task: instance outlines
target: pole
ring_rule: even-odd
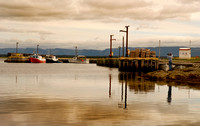
[[[75,47],[75,57],[77,57],[78,56],[77,47],[76,45]]]
[[[110,35],[110,58],[112,58],[112,36],[114,35]]]
[[[190,50],[191,48],[191,39],[190,41]]]
[[[130,26],[125,26],[126,28],[126,57],[128,57],[128,27]]]
[[[122,42],[122,57],[124,57],[124,37],[123,35]]]
[[[160,48],[161,40],[159,40],[159,60],[160,58]]]
[[[110,35],[110,55],[109,55],[111,59],[113,54],[112,53],[112,41],[115,40],[117,40],[112,38],[114,35]]]
[[[118,49],[119,47],[119,57],[120,59],[120,54],[121,48],[119,45]]]
[[[18,53],[18,44],[20,43],[16,42],[16,53]]]
[[[126,57],[128,57],[128,27],[130,26],[125,26],[126,30],[120,30],[120,32],[126,32]]]

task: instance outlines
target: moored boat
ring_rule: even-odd
[[[59,58],[55,58],[57,57],[53,55],[46,55],[46,63],[59,63],[61,62],[57,59]]]
[[[71,63],[75,63],[88,64],[89,62],[89,58],[88,60],[85,56],[81,55],[78,55],[80,56],[76,56],[71,59],[68,60],[70,64]]]
[[[22,55],[24,54],[18,53],[10,53],[10,56],[3,62],[8,62],[21,63],[25,63],[29,62],[29,57]]]
[[[46,63],[46,59],[39,55],[33,54],[35,55],[31,55],[29,59],[30,62],[33,63]]]

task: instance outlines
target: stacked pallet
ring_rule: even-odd
[[[134,58],[156,58],[156,51],[152,51],[149,49],[143,49],[145,48],[140,49],[136,48],[135,50],[131,50],[130,53],[129,57]]]
[[[130,51],[130,57],[139,58],[140,56],[140,49],[136,48],[135,50]]]
[[[145,57],[148,58],[150,58],[150,53],[151,53],[150,49],[146,49]]]
[[[145,58],[146,56],[146,50],[144,49],[140,49],[140,58]]]
[[[156,58],[156,51],[151,51],[150,56],[154,58]]]

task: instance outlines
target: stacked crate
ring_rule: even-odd
[[[156,52],[154,51],[149,50],[151,49],[142,49],[144,48],[140,49],[136,48],[135,50],[131,50],[130,53],[129,57],[134,58],[156,58]]]
[[[135,50],[131,50],[130,52],[130,56],[128,56],[134,58],[135,56]]]
[[[146,49],[146,52],[145,57],[148,58],[150,57],[150,53],[151,53],[150,49]]]
[[[144,49],[140,49],[140,58],[145,58],[146,50]]]
[[[137,48],[135,50],[135,58],[139,58],[140,56],[140,50],[141,49]]]
[[[151,51],[150,56],[150,57],[155,58],[156,58],[156,51]]]

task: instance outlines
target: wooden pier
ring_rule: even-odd
[[[102,66],[112,67],[119,68],[120,71],[151,71],[158,70],[159,63],[157,62],[159,62],[158,58],[133,58],[127,57],[129,58],[123,57],[119,58],[106,58],[98,59],[97,61],[97,65]]]
[[[117,68],[119,67],[119,58],[98,58],[97,61],[97,65],[100,66],[104,66],[108,67]]]
[[[151,71],[158,70],[158,58],[120,58],[119,61],[119,70],[122,71]]]

